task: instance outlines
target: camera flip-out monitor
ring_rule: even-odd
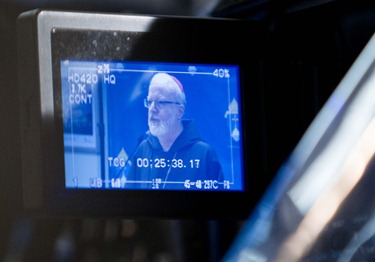
[[[237,34],[238,30],[257,30],[242,22],[234,20],[88,13],[45,11],[31,11],[21,15],[18,21],[22,141],[24,196],[26,209],[49,214],[157,217],[244,217],[261,193],[261,148],[260,94],[257,90],[257,59],[252,50],[257,46],[256,41],[248,44]]]

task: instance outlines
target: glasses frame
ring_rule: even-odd
[[[172,104],[181,105],[181,103],[177,102],[161,100],[162,101],[154,100],[148,100],[146,97],[144,100],[144,105],[146,108],[150,108],[153,102],[154,103],[155,108],[160,109],[164,108],[168,105],[174,105]]]

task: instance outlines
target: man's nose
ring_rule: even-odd
[[[152,101],[151,104],[150,104],[148,109],[153,111],[157,111],[158,107],[157,109],[157,105],[155,101]]]

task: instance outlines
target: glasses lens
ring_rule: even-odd
[[[146,108],[150,108],[151,104],[154,103],[154,107],[158,109],[160,109],[164,108],[168,105],[177,104],[177,105],[181,104],[177,102],[165,101],[156,101],[145,99],[144,100],[144,105]]]

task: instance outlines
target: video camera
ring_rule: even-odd
[[[37,214],[81,216],[94,215],[107,216],[154,217],[245,218],[262,193],[265,184],[262,180],[264,156],[263,138],[262,94],[259,88],[261,41],[261,34],[257,24],[231,19],[72,12],[47,10],[33,10],[20,15],[18,20],[19,78],[21,110],[22,165],[25,209]],[[204,159],[198,154],[193,153],[186,158],[172,157],[152,157],[148,156],[132,158],[147,135],[147,110],[144,105],[151,76],[161,72],[167,73],[177,78],[183,86],[187,101],[184,117],[194,120],[203,139],[216,151],[224,176],[219,179],[210,179],[208,170],[199,177],[188,175],[203,168]],[[126,172],[130,167],[147,170],[151,173],[157,169],[159,175],[129,180]],[[182,175],[167,180],[166,175],[177,171]],[[248,32],[254,32],[254,38],[242,37]],[[163,187],[167,182],[174,187]]]

